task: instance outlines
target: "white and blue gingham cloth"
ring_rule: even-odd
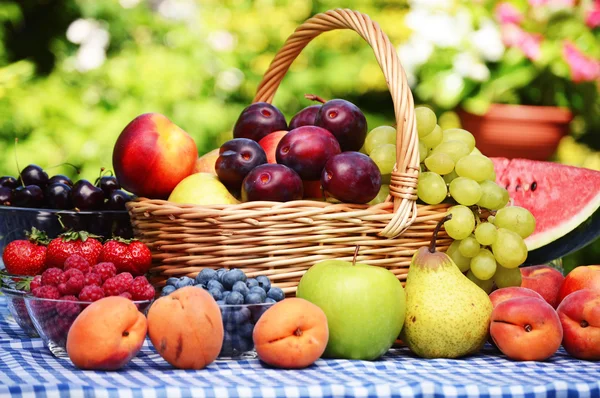
[[[546,362],[515,362],[508,360],[488,345],[478,355],[458,360],[423,360],[412,355],[405,349],[393,349],[381,359],[376,361],[320,360],[305,370],[282,370],[265,367],[258,360],[216,361],[200,372],[174,369],[160,357],[147,340],[139,354],[123,370],[111,372],[77,370],[68,358],[55,358],[39,339],[29,339],[10,318],[4,298],[0,297],[0,396],[83,397],[91,396],[112,397],[165,397],[172,398],[189,396],[208,397],[456,397],[523,397],[527,398],[550,397],[600,397],[600,362],[579,361],[568,356],[562,349]]]

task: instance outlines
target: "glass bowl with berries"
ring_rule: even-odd
[[[219,306],[221,312],[224,330],[224,337],[221,351],[217,359],[225,360],[230,359],[248,359],[257,358],[252,337],[254,326],[264,312],[277,302],[285,299],[285,294],[281,288],[272,285],[268,277],[263,275],[248,277],[241,269],[216,269],[205,268],[193,278],[188,276],[169,278],[161,291],[161,296],[166,296],[181,288],[193,286],[207,290],[216,301]]]
[[[49,237],[55,237],[65,230],[84,230],[97,235],[109,237],[114,235],[129,238],[133,236],[130,220],[124,204],[134,197],[121,188],[116,178],[102,169],[99,176],[93,183],[85,179],[73,181],[66,175],[58,174],[49,177],[47,172],[35,164],[30,164],[22,170],[17,177],[9,176],[0,176],[0,240],[0,253],[11,241],[25,238],[24,232],[34,227],[47,233]],[[0,268],[4,265],[0,259]]]
[[[14,321],[28,337],[35,338],[39,336],[28,313],[23,297],[28,293],[30,284],[32,277],[9,274],[5,272],[0,272],[0,294],[5,298],[10,315],[9,321]]]

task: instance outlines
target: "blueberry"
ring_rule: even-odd
[[[250,351],[253,347],[253,343],[251,339],[240,337],[242,336],[236,335],[232,335],[232,346],[234,353],[234,355],[240,355],[245,352]]]
[[[175,277],[171,277],[167,279],[166,284],[167,285],[172,286],[176,286],[176,284],[179,280],[179,278]]]
[[[233,315],[233,319],[239,328],[241,325],[248,322],[251,316],[251,312],[250,311],[247,307],[242,307],[235,311]]]
[[[231,305],[239,305],[244,303],[244,297],[238,292],[231,292],[225,299],[226,304]]]
[[[256,286],[258,286],[258,281],[254,278],[248,278],[246,282],[246,286],[249,288]]]
[[[175,291],[176,290],[175,286],[169,285],[165,285],[167,286],[164,286],[161,292],[161,296],[166,296]]]
[[[219,356],[225,357],[229,357],[233,356],[232,335],[229,331],[225,330],[224,333],[223,342],[221,350]]]
[[[224,301],[226,298],[231,292],[232,291],[223,291],[222,294],[222,300]]]
[[[256,278],[258,285],[259,286],[264,289],[265,292],[268,292],[271,286],[271,285],[270,281],[268,277],[263,275],[261,275]]]
[[[216,300],[216,303],[220,306],[225,305],[225,304],[224,300],[220,299],[222,300]]]
[[[184,276],[179,279],[175,286],[178,289],[189,286],[193,286],[194,284],[194,279],[190,278],[191,277]]]
[[[260,295],[261,297],[261,302],[265,302],[264,301],[267,296],[267,295],[264,289],[260,287],[256,286],[249,289],[249,293],[256,293]]]
[[[232,291],[237,291],[245,297],[248,294],[249,290],[244,281],[236,281],[232,288]]]
[[[271,287],[268,292],[267,295],[268,298],[271,298],[277,302],[282,300],[285,298],[285,294],[281,288],[277,287]]]
[[[219,281],[221,277],[226,271],[227,273],[227,269],[225,268],[221,268],[216,270],[217,278]]]
[[[217,273],[214,269],[206,268],[201,271],[201,272],[197,274],[195,280],[196,284],[200,284],[207,285],[207,283],[211,280],[216,280],[217,278]]]
[[[222,292],[225,290],[223,286],[219,281],[215,280],[210,280],[207,284],[206,286],[209,291],[214,289],[219,290]]]
[[[276,303],[276,300],[272,299],[274,298],[268,297],[267,297],[264,302],[270,304]]]
[[[221,282],[226,289],[227,290],[231,290],[236,281],[241,281],[246,282],[247,278],[243,271],[239,269],[232,269],[223,274],[221,278]]]
[[[221,300],[222,298],[222,291],[218,289],[210,289],[209,292],[216,301]]]
[[[229,320],[223,324],[225,330],[232,333],[236,331],[238,328],[238,324],[234,321],[230,319],[231,320]]]
[[[237,333],[238,331],[238,333],[241,337],[252,338],[254,326],[251,322],[247,322],[238,327]]]
[[[245,304],[258,304],[262,303],[262,298],[260,294],[256,293],[249,293],[249,294],[245,296]]]

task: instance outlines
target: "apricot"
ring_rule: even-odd
[[[538,266],[533,266],[521,268],[522,279],[521,286],[535,291],[541,295],[554,309],[559,305],[558,297],[559,291],[565,278],[560,271],[545,265],[536,265]]]
[[[568,353],[575,358],[589,360],[600,360],[600,292],[589,289],[583,289],[574,292],[566,296],[559,306],[557,312],[563,328],[563,346]]]
[[[206,290],[197,287],[189,286],[177,290],[167,296],[162,297],[154,302],[148,313],[148,332],[151,342],[158,352],[168,363],[177,368],[184,369],[202,369],[214,361],[217,357],[222,347],[224,334],[221,312],[216,302]]]
[[[140,350],[146,336],[147,328],[147,320],[132,301],[124,297],[116,296],[103,298],[92,303],[80,313],[73,323],[68,333],[66,347],[68,355],[75,366],[82,369],[103,370],[116,370],[126,365]]]
[[[326,315],[319,307],[302,298],[289,298],[275,304],[264,313],[256,324],[253,333],[253,339],[258,358],[267,364],[281,368],[295,369],[304,368],[312,364],[323,354],[327,345],[329,333]]]
[[[494,308],[500,303],[508,300],[520,297],[532,297],[542,299],[544,298],[541,295],[532,289],[520,287],[504,287],[506,288],[501,288],[494,291],[489,295],[490,300]]]
[[[578,266],[568,273],[563,282],[558,295],[558,302],[560,303],[566,296],[575,291],[585,289],[590,289],[600,291],[600,265],[590,265],[588,266]]]
[[[563,335],[562,327],[556,311],[543,299],[531,297],[519,297],[499,303],[492,311],[490,329],[491,336],[498,349],[508,357],[515,360],[528,361],[542,361],[553,355],[560,347]]]

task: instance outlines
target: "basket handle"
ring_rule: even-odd
[[[402,233],[413,223],[417,216],[416,191],[419,169],[418,133],[417,135],[413,98],[404,72],[395,49],[387,36],[376,23],[365,14],[347,9],[335,9],[313,16],[298,27],[275,56],[259,85],[253,102],[272,102],[276,91],[292,63],[308,43],[323,32],[339,29],[350,29],[358,33],[372,48],[385,78],[393,101],[396,123],[396,156],[397,162],[391,174],[390,191],[394,206],[394,215],[386,227],[379,234],[383,236],[394,237]]]

